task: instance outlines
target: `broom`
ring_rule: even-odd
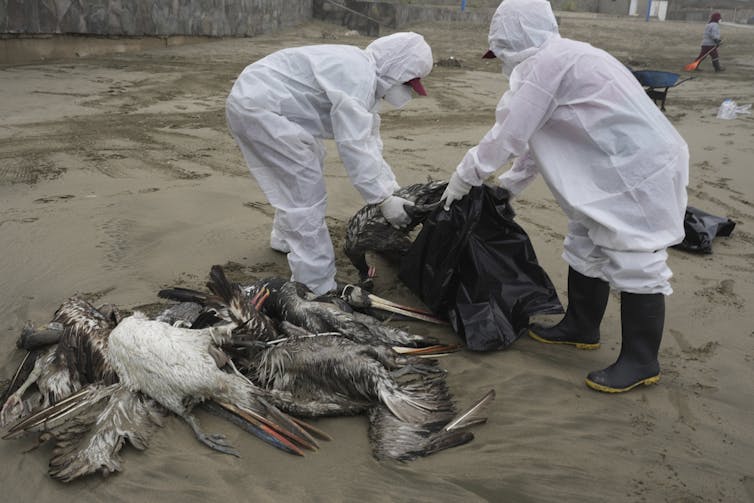
[[[704,54],[693,62],[686,65],[682,68],[686,71],[695,71],[703,59],[713,51],[722,44],[718,44]]]

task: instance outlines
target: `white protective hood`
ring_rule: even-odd
[[[489,46],[492,51],[502,62],[504,76],[509,77],[516,66],[537,52],[539,48],[554,36],[559,36],[557,23],[550,6],[550,3],[544,0],[505,0],[497,9],[492,19],[488,36]]]
[[[415,78],[424,78],[431,72],[433,65],[433,59],[431,49],[422,36],[411,32],[402,32],[379,38],[367,46],[365,50],[368,56],[376,64],[377,81],[376,98],[381,99],[387,94],[389,89],[395,86],[400,85]]]

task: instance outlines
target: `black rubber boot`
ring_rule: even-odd
[[[588,277],[569,267],[568,280],[568,304],[565,316],[558,324],[552,327],[545,327],[534,323],[529,330],[529,336],[540,342],[554,344],[565,344],[574,345],[580,349],[595,349],[599,347],[600,334],[599,329],[607,304],[609,293],[609,284],[601,279]]]
[[[720,64],[719,59],[713,59],[712,62],[715,72],[719,72],[724,71],[724,69]]]
[[[621,312],[622,346],[617,362],[602,370],[591,372],[586,379],[586,383],[589,387],[602,392],[617,393],[628,391],[642,384],[648,385],[657,383],[660,379],[660,369],[658,359],[658,353],[663,331],[665,314],[665,299],[663,294],[636,294],[621,292]]]

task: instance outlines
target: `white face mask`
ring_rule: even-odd
[[[502,74],[509,80],[514,69],[521,63],[538,52],[539,48],[535,47],[531,47],[526,49],[514,52],[512,51],[502,50],[500,55],[498,57],[502,62]]]
[[[399,84],[389,88],[383,98],[384,99],[393,106],[400,109],[408,103],[412,98],[412,91],[410,86]]]
[[[506,79],[510,80],[510,76],[512,72],[515,67],[515,65],[508,63],[507,64],[505,59],[502,62],[502,73]]]

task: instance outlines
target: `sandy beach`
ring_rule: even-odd
[[[663,372],[660,384],[615,397],[586,389],[585,374],[614,362],[620,348],[619,296],[613,291],[602,326],[603,344],[597,352],[546,346],[524,337],[506,351],[493,353],[458,352],[442,360],[453,395],[462,407],[493,388],[498,396],[472,443],[406,464],[378,462],[371,457],[365,417],[322,419],[315,423],[335,438],[302,459],[273,449],[226,422],[199,411],[205,430],[224,433],[243,455],[238,459],[207,450],[181,420],[171,416],[146,451],[123,448],[123,472],[104,478],[95,475],[64,486],[46,475],[52,445],[35,446],[34,438],[0,441],[2,500],[43,502],[392,501],[754,502],[754,229],[754,116],[716,120],[717,108],[725,98],[754,104],[754,29],[724,25],[720,58],[727,71],[716,74],[707,60],[690,80],[668,91],[666,114],[686,140],[691,151],[689,205],[737,222],[731,237],[715,239],[711,256],[669,250],[674,294],[669,297],[660,360]],[[212,264],[223,264],[232,278],[242,280],[289,274],[285,258],[267,247],[273,212],[245,166],[225,123],[224,103],[234,79],[247,64],[277,49],[307,44],[342,43],[364,47],[372,40],[333,25],[313,22],[291,30],[247,39],[231,39],[130,53],[0,67],[0,379],[10,378],[23,355],[14,344],[26,320],[44,325],[64,299],[76,293],[129,310],[155,305],[159,289],[171,286],[202,288]],[[483,60],[488,26],[435,23],[405,27],[426,36],[438,64],[424,82],[430,96],[381,115],[385,156],[402,184],[449,177],[464,154],[494,123],[494,107],[507,86],[496,60]],[[566,14],[560,17],[561,34],[605,49],[632,68],[678,72],[698,54],[704,24]],[[560,258],[567,221],[541,179],[514,201],[514,208],[565,305],[567,264]],[[327,142],[328,223],[337,252],[338,278],[351,282],[358,277],[340,250],[346,220],[364,204],[349,181],[332,142]],[[394,300],[419,304],[390,266],[378,260],[377,294]],[[398,326],[454,342],[451,330],[415,322]]]

